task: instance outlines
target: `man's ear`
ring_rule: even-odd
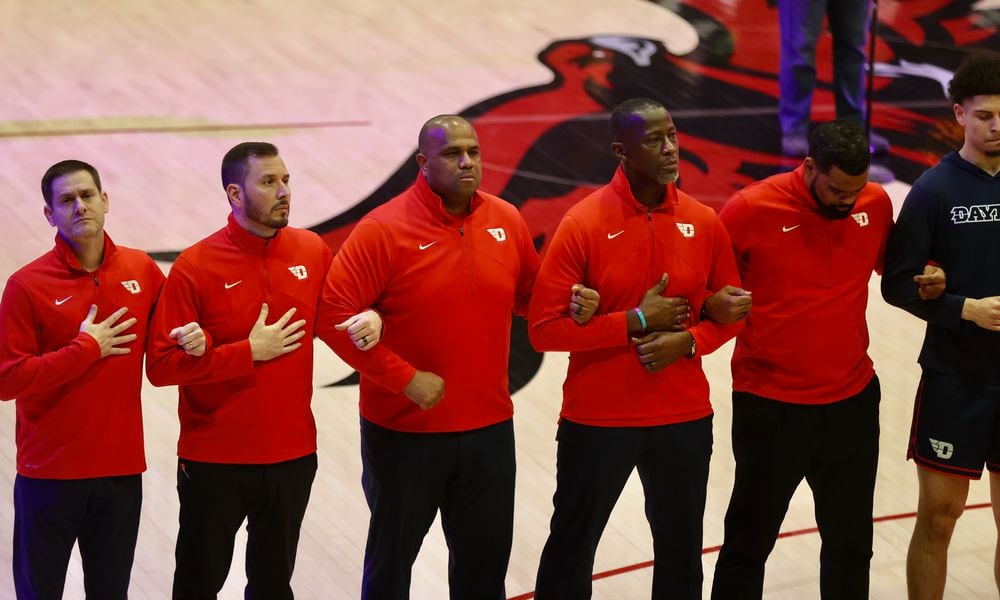
[[[243,205],[243,200],[242,196],[243,192],[241,186],[235,183],[229,183],[226,187],[227,196],[231,206],[242,207]]]
[[[812,157],[806,156],[803,161],[803,177],[806,184],[810,185],[818,172],[818,167]]]

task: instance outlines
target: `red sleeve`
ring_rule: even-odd
[[[737,263],[742,262],[742,257],[749,246],[749,233],[747,220],[749,215],[749,207],[748,202],[742,193],[735,193],[725,204],[719,213],[719,217],[730,239],[734,255]]]
[[[166,279],[159,267],[156,263],[150,260],[149,276],[148,280],[154,289],[154,300],[150,308],[150,313],[147,317],[144,353],[148,356],[153,325],[153,315],[157,305]],[[206,351],[210,346],[210,340],[206,333]]]
[[[529,338],[537,351],[580,351],[628,345],[627,322],[627,310],[595,315],[584,325],[577,324],[569,314],[568,304],[572,285],[583,282],[586,268],[586,245],[583,232],[578,222],[573,216],[568,215],[563,218],[553,237],[539,271],[529,309]]]
[[[725,227],[719,218],[713,216],[715,222],[711,264],[709,265],[708,288],[712,290],[718,290],[728,285],[742,287],[733,252],[733,246]],[[688,330],[696,341],[696,351],[698,355],[704,355],[713,352],[726,342],[736,336],[744,326],[744,321],[726,325],[719,324],[710,320],[705,320],[699,322]]]
[[[335,325],[375,305],[390,281],[393,267],[391,235],[378,221],[365,217],[356,226],[333,259],[320,299],[315,333],[349,365],[367,378],[395,393],[403,392],[417,370],[382,343],[367,351],[357,350],[346,331],[336,331]]]
[[[689,300],[692,308],[692,312],[697,315],[700,315],[706,301],[710,297],[718,290],[713,291],[707,289],[701,291],[698,295],[690,297]]]
[[[5,400],[52,390],[79,377],[95,362],[101,358],[100,346],[91,335],[80,332],[68,345],[42,355],[37,332],[36,317],[30,296],[15,278],[10,278],[7,283],[0,301],[0,398]]]
[[[147,346],[146,368],[148,380],[155,386],[199,384],[216,382],[252,374],[254,369],[249,339],[222,345],[209,346],[204,354],[199,357],[188,355],[169,334],[172,329],[193,322],[200,322],[199,317],[203,288],[197,281],[195,266],[182,255],[174,264],[164,284],[152,319]]]
[[[515,304],[514,313],[523,317],[527,318],[531,298],[539,270],[540,262],[528,228],[522,217],[518,213],[516,226],[518,230],[520,269],[515,292]],[[567,298],[569,291],[567,289]]]

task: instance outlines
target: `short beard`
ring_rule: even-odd
[[[816,191],[816,182],[815,178],[810,185],[809,191],[818,208],[820,215],[829,220],[839,220],[846,219],[855,206],[856,202],[847,207],[843,210],[832,206],[827,205],[821,202]]]
[[[659,184],[664,185],[668,185],[674,183],[678,180],[679,176],[679,172],[675,172],[674,174],[669,176],[657,175],[657,180]]]
[[[250,220],[272,229],[281,229],[287,226],[289,222],[288,216],[273,216],[273,209],[264,213],[262,210],[259,214],[257,211],[248,211],[247,216]]]

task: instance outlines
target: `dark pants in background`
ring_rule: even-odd
[[[864,127],[866,105],[865,72],[867,55],[865,46],[870,26],[872,0],[778,0],[778,8],[781,42],[779,81],[780,91],[779,114],[782,133],[808,133],[813,96],[817,81],[815,53],[825,16],[833,39],[833,91],[837,119],[848,120]]]

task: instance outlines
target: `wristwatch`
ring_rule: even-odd
[[[695,357],[697,348],[696,340],[692,334],[692,339],[691,346],[689,352],[686,356],[686,358],[690,359]]]

